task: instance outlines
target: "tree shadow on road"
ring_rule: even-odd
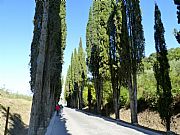
[[[66,124],[67,119],[62,117],[61,115],[59,120],[58,118],[59,121],[60,119],[61,125],[62,129],[61,127],[62,130],[60,131],[66,134],[63,135],[70,135],[72,134],[68,133],[69,129],[68,131]]]
[[[69,129],[68,131],[66,124],[67,119],[62,116],[56,116],[56,114],[55,112],[50,122],[45,135],[70,135],[72,134],[68,133]]]
[[[28,126],[23,122],[21,117],[20,114],[14,113],[9,112],[9,116],[8,125],[9,129],[8,127],[8,134],[11,135],[26,135],[28,132]],[[5,117],[6,119],[7,114],[7,110],[4,106],[0,104],[0,108],[2,108],[2,113],[4,118]]]

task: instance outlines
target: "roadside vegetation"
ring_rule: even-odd
[[[123,1],[118,1],[109,0],[105,1],[94,1],[89,11],[89,18],[86,30],[86,60],[85,57],[85,52],[79,51],[82,46],[81,39],[78,51],[75,49],[71,57],[71,63],[68,69],[65,84],[65,95],[68,106],[73,108],[84,109],[91,112],[127,121],[133,124],[139,124],[154,129],[166,131],[172,131],[176,133],[180,133],[179,129],[180,125],[179,121],[180,111],[180,48],[172,48],[168,50],[164,37],[165,29],[161,20],[161,13],[157,4],[155,4],[154,15],[154,37],[155,43],[152,47],[156,48],[156,52],[147,57],[145,55],[145,43],[140,6],[139,1],[131,1],[127,0]],[[155,122],[157,126],[153,126]]]
[[[0,95],[8,98],[15,99],[22,99],[30,101],[32,101],[32,97],[30,96],[25,95],[17,93],[12,93],[5,89],[0,89]]]
[[[4,89],[0,89],[0,135],[2,135],[4,134],[5,124],[6,122],[7,108],[10,107],[9,113],[8,130],[8,134],[13,135],[23,135],[27,134],[29,122],[31,105],[32,103],[32,97],[24,95],[11,93]]]

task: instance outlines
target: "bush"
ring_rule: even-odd
[[[88,86],[85,86],[83,92],[83,100],[84,106],[88,106]],[[96,102],[96,97],[95,90],[93,86],[90,86],[91,90],[92,99],[91,104],[92,102],[92,106],[94,106]]]
[[[121,86],[120,95],[120,106],[123,107],[129,108],[130,103],[129,100],[129,93],[127,89],[128,88],[122,87]]]

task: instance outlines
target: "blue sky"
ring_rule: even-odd
[[[29,83],[28,83],[30,79],[29,74],[29,68],[28,64],[29,62],[30,46],[32,38],[33,28],[32,19],[33,21],[34,11],[34,7],[35,5],[33,0],[0,0],[0,17],[1,15],[0,24],[0,87],[4,87],[10,90],[10,91],[22,93],[28,93],[29,87]]]
[[[34,0],[0,0],[0,56],[0,88],[4,87],[10,91],[15,92],[26,94],[26,93],[30,93],[29,81],[30,79],[29,70],[29,66],[28,66],[30,58],[29,56],[30,52],[30,47],[32,39],[33,33],[33,25],[32,21],[34,16],[35,4]],[[79,43],[80,37],[82,37],[83,45],[85,49],[85,35],[89,9],[92,2],[92,0],[67,0],[67,44],[65,52],[63,70],[63,74],[65,77],[67,70],[71,58],[71,54],[74,49],[78,47]],[[177,23],[176,12],[176,8],[172,0],[157,0],[157,4],[158,4],[162,14],[162,20],[164,24],[165,30],[165,35],[166,43],[168,48],[176,47],[180,47],[177,43],[172,33],[174,28],[179,28]],[[154,22],[154,0],[141,0],[141,6],[143,18],[143,24],[146,43],[146,56],[155,51],[154,46],[154,28],[153,30]]]

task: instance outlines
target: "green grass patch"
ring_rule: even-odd
[[[14,99],[24,99],[28,101],[32,101],[32,97],[30,96],[25,95],[21,94],[8,92],[8,91],[4,89],[0,89],[0,96],[1,96]]]

